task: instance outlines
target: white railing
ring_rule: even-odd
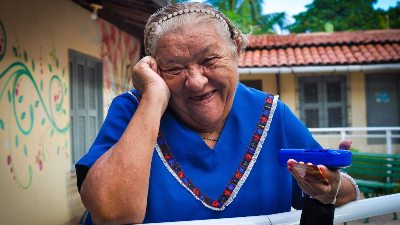
[[[338,127],[336,128],[309,128],[309,130],[312,134],[314,138],[339,138],[343,140],[347,138],[353,139],[354,138],[386,138],[386,154],[392,154],[392,139],[396,138],[400,138],[400,134],[393,134],[393,131],[400,131],[400,127]],[[347,132],[353,132],[356,131],[380,131],[385,133],[383,134],[352,134]]]
[[[334,223],[337,224],[365,218],[377,216],[394,212],[400,212],[400,192],[399,194],[395,194],[372,198],[351,202],[343,206],[336,208],[335,212]],[[221,219],[199,220],[193,221],[171,222],[163,223],[163,225],[201,225],[205,224],[210,225],[298,225],[300,221],[301,210],[295,210],[297,211],[261,216],[242,217]]]

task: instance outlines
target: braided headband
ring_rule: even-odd
[[[144,41],[145,51],[147,55],[152,55],[151,51],[154,51],[155,43],[153,42],[158,40],[163,33],[163,22],[164,22],[174,17],[177,17],[177,19],[185,14],[194,13],[200,13],[197,15],[205,15],[198,17],[199,21],[207,22],[207,16],[214,21],[220,20],[222,22],[217,25],[222,27],[222,32],[226,31],[232,40],[239,40],[239,45],[235,47],[240,49],[243,52],[248,42],[247,36],[242,33],[226,16],[211,6],[207,6],[201,3],[182,3],[184,8],[178,7],[179,8],[169,9],[172,5],[161,8],[157,12],[150,16],[149,20],[146,25],[145,30]],[[168,24],[165,28],[169,29]],[[216,18],[217,20],[212,19]]]
[[[165,21],[169,19],[178,15],[190,13],[195,13],[193,12],[200,13],[206,13],[218,19],[222,22],[223,22],[225,28],[229,31],[229,27],[227,23],[223,17],[218,14],[207,9],[208,10],[202,9],[185,9],[177,12],[172,13],[165,16],[157,22],[154,22],[155,24],[160,25]],[[235,29],[233,38],[236,38],[238,35],[238,33]],[[155,26],[151,28],[154,29],[155,27]]]

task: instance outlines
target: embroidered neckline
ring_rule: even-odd
[[[253,166],[255,163],[260,152],[270,126],[277,103],[278,96],[275,96],[271,94],[268,94],[256,129],[253,135],[247,150],[242,160],[223,192],[217,200],[211,198],[206,195],[193,184],[183,171],[173,156],[163,134],[160,129],[158,134],[156,146],[155,147],[159,156],[163,163],[169,171],[176,179],[179,183],[185,187],[196,199],[201,201],[206,207],[217,211],[223,211],[234,199],[249,175]],[[141,95],[137,90],[133,90],[130,94],[133,95],[140,103]]]

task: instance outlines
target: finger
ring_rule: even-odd
[[[143,58],[138,62],[138,65],[140,65],[140,67],[145,68],[149,68],[155,72],[157,73],[158,71],[157,61],[152,57],[151,56],[147,56]]]
[[[290,159],[287,161],[288,169],[289,171],[296,180],[302,179],[302,178],[298,172],[297,172],[292,163],[293,162],[297,162],[296,160]]]
[[[339,149],[344,149],[349,150],[351,146],[352,142],[352,140],[350,139],[346,139],[342,141],[339,145]]]
[[[325,166],[321,165],[319,166],[317,166],[317,167],[319,171],[318,172],[316,171],[306,170],[306,176],[303,177],[304,181],[305,179],[307,183],[310,187],[310,189],[319,195],[328,193],[330,191],[331,187],[330,182],[329,184],[329,179],[325,177],[326,172],[324,172],[321,168],[327,169],[328,170]],[[328,183],[325,182],[320,179],[328,180]],[[322,178],[321,176],[322,174]]]
[[[323,165],[318,165],[318,167],[322,174],[328,181],[332,181],[333,182],[337,181],[339,177],[338,172],[341,169],[330,169]]]
[[[289,159],[288,162],[288,168],[291,173],[295,179],[299,182],[300,182],[306,187],[309,182],[309,180],[305,178],[305,174],[301,174],[295,169],[293,164],[292,163],[292,162],[296,162],[295,160],[291,159]],[[308,173],[306,170],[305,173]]]
[[[151,69],[159,75],[160,75],[158,66],[157,61],[153,58],[149,56],[150,58],[150,60],[149,65]]]
[[[297,182],[299,186],[305,194],[309,195],[310,196],[316,196],[320,194],[321,193],[317,191],[312,188],[312,184],[318,182],[316,179],[311,176],[308,177],[307,174],[303,179],[299,180],[297,180]]]
[[[297,171],[294,167],[292,163],[292,162],[296,162],[296,160],[290,159],[289,159],[287,163],[288,165],[288,169],[289,171],[296,180],[299,186],[303,191],[305,193],[312,196],[312,195],[316,195],[315,194],[309,187],[307,183],[308,181],[309,183],[308,179],[304,179]]]
[[[304,172],[308,175],[315,177],[316,179],[321,181],[322,182],[324,181],[322,180],[328,181],[329,184],[329,179],[324,176],[324,173],[322,169],[320,168],[324,168],[328,170],[324,165],[317,165],[316,168],[314,166],[312,170],[310,169],[311,170],[307,170]]]
[[[313,175],[308,174],[302,179],[304,179],[308,186],[308,188],[313,194],[313,196],[318,195],[324,195],[330,192],[331,188],[331,185],[329,184],[324,183]]]

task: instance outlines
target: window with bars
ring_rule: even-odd
[[[103,121],[103,90],[102,61],[98,59],[70,50],[69,53],[70,97],[71,151],[71,158],[72,168],[74,168],[75,163],[86,154],[94,141]]]
[[[335,76],[310,76],[298,77],[299,91],[299,99],[300,119],[308,128],[327,127],[345,127],[348,125],[347,116],[347,103],[346,80],[346,75],[337,75]]]

